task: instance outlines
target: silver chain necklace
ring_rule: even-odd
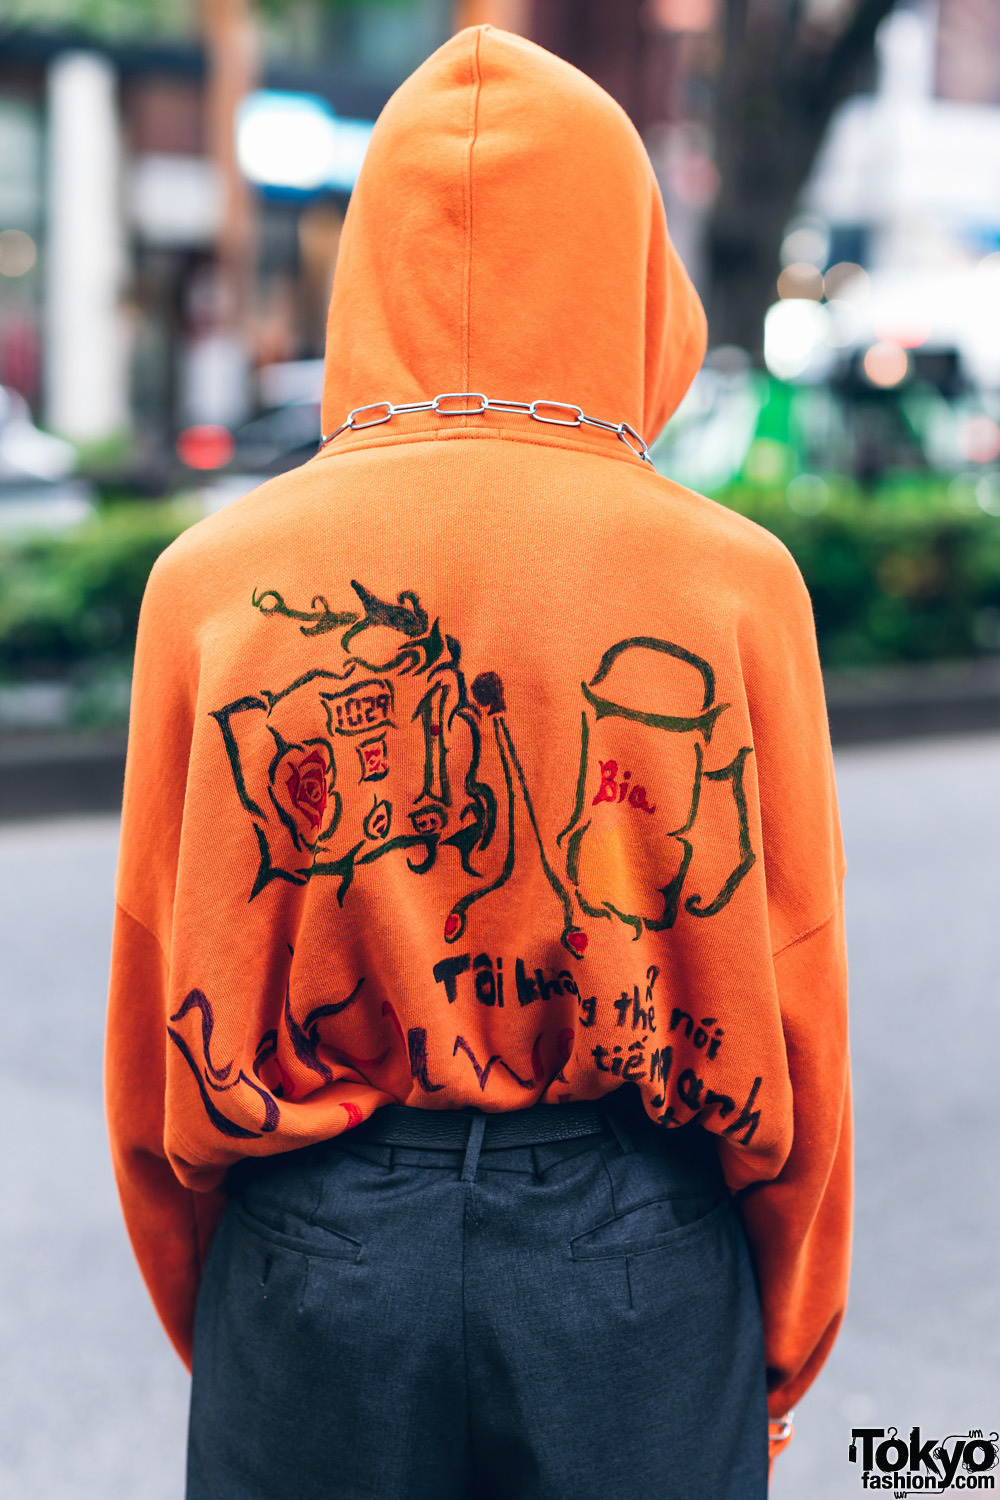
[[[359,431],[381,425],[398,416],[431,411],[441,417],[480,415],[490,411],[523,415],[544,424],[568,428],[588,426],[615,434],[634,454],[652,465],[647,445],[639,433],[627,422],[614,423],[586,416],[581,408],[569,403],[540,400],[521,402],[490,399],[481,393],[442,393],[431,400],[397,405],[388,401],[374,402],[352,410],[339,428],[320,439],[320,451],[346,431]],[[473,406],[442,407],[443,402],[480,403]],[[540,408],[546,411],[565,415],[543,415]]]

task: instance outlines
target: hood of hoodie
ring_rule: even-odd
[[[322,420],[324,433],[338,428],[352,409],[374,402],[408,403],[455,391],[478,391],[492,398],[574,403],[590,416],[629,423],[650,442],[682,399],[705,354],[705,321],[700,301],[668,237],[661,196],[644,146],[626,114],[599,86],[573,67],[520,37],[484,26],[463,30],[429,58],[396,92],[378,120],[346,218],[329,314]]]

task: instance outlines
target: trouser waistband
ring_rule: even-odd
[[[609,1115],[606,1107],[598,1103],[579,1102],[562,1105],[537,1104],[524,1109],[500,1113],[486,1113],[473,1109],[431,1111],[397,1105],[382,1106],[366,1121],[350,1132],[350,1139],[389,1145],[414,1147],[425,1150],[464,1150],[471,1134],[481,1132],[483,1151],[544,1144],[605,1134]]]
[[[532,1146],[604,1135],[609,1125],[615,1130],[609,1110],[597,1103],[582,1102],[557,1105],[536,1104],[521,1110],[490,1114],[474,1109],[431,1111],[396,1105],[382,1106],[374,1115],[348,1133],[350,1139],[384,1145],[463,1153],[461,1179],[474,1182],[480,1152]]]
[[[474,1181],[480,1154],[578,1141],[614,1139],[623,1154],[651,1149],[670,1158],[679,1183],[688,1182],[693,1191],[711,1191],[722,1182],[714,1138],[694,1124],[668,1130],[649,1119],[637,1090],[629,1084],[595,1101],[557,1105],[537,1104],[518,1110],[490,1114],[474,1108],[430,1110],[398,1105],[382,1105],[368,1120],[331,1138],[275,1156],[248,1157],[229,1169],[229,1186],[236,1190],[243,1181],[296,1168],[299,1163],[319,1163],[356,1144],[380,1148],[412,1150],[440,1155],[443,1168],[449,1155],[459,1161],[462,1180]]]

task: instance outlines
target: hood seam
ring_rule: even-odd
[[[371,451],[422,442],[451,441],[462,439],[509,441],[582,454],[616,462],[630,462],[629,453],[644,472],[681,488],[649,464],[643,462],[633,450],[618,451],[617,447],[604,451],[597,447],[574,440],[568,436],[558,437],[498,428],[473,429],[469,426],[456,427],[446,432],[441,429],[373,436],[365,442],[353,437],[346,445],[339,447],[330,446],[319,451],[306,461],[301,467],[340,455]]]
[[[466,258],[463,293],[463,388],[468,389],[471,376],[471,308],[473,226],[473,155],[478,133],[478,114],[482,80],[479,58],[482,30],[477,27],[471,61],[471,76],[472,92],[469,115],[465,204]]]

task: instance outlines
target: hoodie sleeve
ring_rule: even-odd
[[[791,1092],[790,1150],[777,1177],[745,1188],[739,1199],[757,1267],[763,1310],[771,1417],[783,1417],[809,1387],[830,1352],[845,1310],[849,1268],[852,1203],[851,1115],[847,1017],[847,977],[842,892],[844,867],[828,726],[810,602],[797,569],[782,548],[778,578],[756,617],[757,641],[744,657],[760,798],[765,875],[775,983]]]
[[[105,1056],[105,1093],[112,1159],[127,1229],[141,1270],[158,1313],[181,1358],[190,1367],[194,1307],[204,1258],[226,1200],[221,1188],[194,1193],[177,1178],[165,1150],[165,1088],[171,925],[192,718],[193,654],[179,636],[170,603],[166,559],[161,559],[151,576],[142,610],[136,656],[125,784]]]

